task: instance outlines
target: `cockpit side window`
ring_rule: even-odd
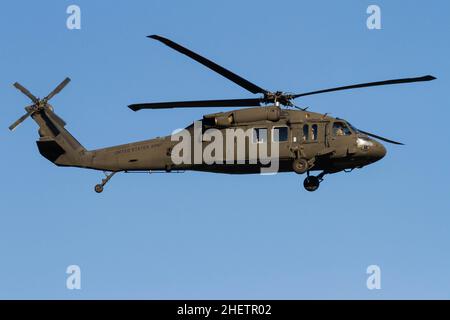
[[[352,134],[351,130],[348,127],[345,123],[341,122],[334,122],[333,127],[333,136],[347,136]]]

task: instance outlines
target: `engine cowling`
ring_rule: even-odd
[[[204,116],[203,122],[208,125],[222,127],[228,127],[233,125],[240,124],[262,121],[266,120],[275,122],[280,120],[281,115],[281,111],[279,107],[268,107],[252,108],[237,110],[230,112],[219,113],[207,115]]]

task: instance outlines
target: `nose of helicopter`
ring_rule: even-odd
[[[383,158],[386,154],[386,147],[385,149],[384,145],[377,141],[372,141],[374,142],[374,146],[370,149],[369,154],[370,159],[371,157],[372,162],[375,162]]]

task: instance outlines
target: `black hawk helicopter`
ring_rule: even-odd
[[[364,167],[385,157],[386,149],[378,140],[398,145],[403,144],[356,128],[346,120],[332,117],[326,114],[315,113],[295,106],[292,100],[306,96],[337,91],[385,85],[430,81],[437,78],[429,75],[421,77],[397,79],[344,86],[296,94],[266,90],[196,53],[166,38],[153,34],[149,38],[159,41],[171,48],[187,56],[235,83],[253,94],[261,94],[257,98],[143,103],[128,105],[134,111],[149,109],[227,107],[252,107],[204,115],[201,124],[201,132],[205,133],[211,128],[223,132],[230,129],[242,129],[252,133],[244,139],[244,155],[239,160],[235,151],[231,158],[231,162],[223,157],[212,163],[189,161],[180,164],[173,161],[173,152],[178,142],[169,136],[93,150],[86,150],[65,128],[66,123],[56,114],[48,101],[65,87],[70,82],[69,77],[60,83],[49,95],[42,99],[37,98],[24,87],[17,82],[13,85],[32,100],[33,104],[25,107],[26,113],[8,128],[12,131],[29,116],[39,125],[37,146],[41,155],[58,166],[78,167],[105,171],[106,177],[94,187],[97,193],[102,192],[105,184],[118,172],[166,172],[191,170],[217,173],[240,174],[259,173],[267,164],[251,161],[249,150],[254,144],[259,148],[276,141],[278,148],[278,172],[294,172],[298,174],[307,174],[303,184],[307,191],[316,191],[325,175]],[[192,159],[195,153],[195,126],[192,124],[185,129],[191,136],[190,150],[184,155]],[[207,149],[208,141],[200,140],[200,151]],[[233,150],[237,148],[235,137],[232,137]],[[311,175],[312,171],[321,171],[317,176]],[[216,148],[215,153],[221,155]]]

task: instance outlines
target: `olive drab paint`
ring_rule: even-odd
[[[325,175],[364,167],[385,157],[386,149],[378,140],[396,144],[400,143],[356,128],[345,120],[295,107],[292,101],[303,96],[358,88],[435,80],[434,76],[388,80],[334,88],[298,94],[288,94],[280,91],[272,92],[262,88],[169,39],[154,35],[148,36],[193,59],[254,94],[262,94],[260,98],[164,102],[133,104],[128,107],[133,110],[197,107],[250,107],[204,115],[203,118],[168,136],[88,151],[65,129],[66,123],[54,111],[48,101],[65,87],[71,79],[66,78],[45,98],[39,99],[17,82],[13,85],[30,98],[33,104],[25,108],[26,113],[8,128],[12,131],[29,116],[37,123],[39,138],[37,142],[38,149],[42,156],[58,166],[76,167],[110,172],[94,190],[99,193],[115,173],[122,172],[152,172],[156,171],[175,172],[188,170],[232,174],[249,174],[283,172],[308,173],[303,183],[306,190],[316,191]],[[309,174],[316,171],[321,172],[316,176]]]

